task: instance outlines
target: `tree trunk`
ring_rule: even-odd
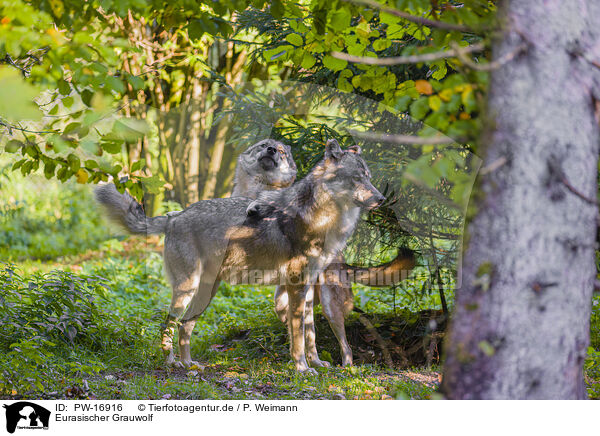
[[[198,80],[194,79],[191,85],[193,87],[192,96],[192,105],[189,118],[189,126],[186,126],[189,130],[187,149],[187,166],[186,189],[187,198],[186,205],[194,203],[200,200],[199,190],[200,160],[201,135],[202,131],[201,127],[202,109],[199,104],[202,93],[202,85]]]
[[[591,300],[595,275],[595,239],[598,211],[596,206],[599,134],[594,110],[598,71],[577,52],[589,53],[592,46],[596,51],[594,58],[599,61],[600,7],[590,0],[572,2],[520,0],[503,3],[505,30],[494,50],[496,60],[525,44],[525,51],[492,72],[488,105],[489,125],[482,138],[485,165],[505,163],[479,178],[474,198],[475,216],[469,224],[462,273],[462,286],[457,291],[456,305],[447,343],[442,392],[451,399],[580,399],[586,397],[582,368],[588,343]]]

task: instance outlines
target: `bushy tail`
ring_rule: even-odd
[[[406,278],[415,266],[415,256],[413,251],[407,248],[400,248],[397,257],[390,261],[380,265],[369,267],[360,267],[344,264],[342,268],[346,268],[353,282],[373,287],[383,287],[392,286],[397,284]]]
[[[95,190],[95,196],[97,201],[104,206],[110,218],[127,229],[130,232],[134,234],[160,234],[165,232],[167,220],[167,216],[162,216],[150,218],[146,216],[142,206],[128,193],[120,194],[113,183],[99,186]]]

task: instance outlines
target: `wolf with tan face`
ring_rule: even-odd
[[[326,146],[325,156],[304,179],[287,188],[261,193],[256,204],[256,213],[246,214],[253,199],[237,197],[199,201],[174,216],[146,217],[141,206],[131,196],[119,193],[113,185],[104,185],[97,188],[96,199],[107,208],[111,216],[134,233],[165,233],[164,263],[173,291],[168,323],[163,333],[163,348],[167,355],[167,363],[188,367],[194,364],[190,351],[190,339],[196,320],[211,302],[221,280],[236,284],[241,282],[245,271],[257,272],[257,284],[285,284],[289,299],[287,318],[292,358],[298,371],[315,373],[309,362],[314,366],[324,366],[316,351],[313,316],[314,286],[319,276],[338,254],[353,231],[362,208],[377,208],[385,199],[371,183],[368,169],[356,147],[342,151],[337,142],[330,140]],[[179,336],[180,362],[176,362],[172,347],[172,333],[180,317]]]
[[[387,287],[398,283],[407,277],[415,265],[414,252],[405,248],[400,250],[396,258],[384,264],[366,268],[348,265],[340,253],[326,269],[321,279],[315,286],[314,304],[321,304],[323,312],[339,342],[343,366],[353,365],[352,351],[347,339],[344,320],[354,307],[354,297],[351,283],[353,282],[373,287]],[[293,183],[296,173],[296,166],[291,156],[290,148],[272,140],[264,140],[251,147],[239,157],[232,196],[240,196],[256,199],[262,191],[271,191],[289,186]],[[278,167],[286,170],[285,176],[273,175],[273,168],[269,177],[265,177],[265,169],[260,161],[265,149],[265,144],[285,150],[285,155],[290,161],[287,166],[282,165]],[[287,317],[289,298],[286,286],[282,285],[277,287],[275,295],[275,311],[282,322],[287,323]],[[248,214],[259,214],[260,201],[249,205]],[[362,196],[369,194],[358,189],[356,194],[359,203]],[[293,177],[288,177],[287,168],[293,168]],[[364,168],[359,168],[358,172],[365,172]],[[359,177],[359,173],[350,177]]]

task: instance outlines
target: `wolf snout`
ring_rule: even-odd
[[[267,153],[271,155],[275,155],[277,151],[274,147],[270,146],[268,146],[267,149]]]

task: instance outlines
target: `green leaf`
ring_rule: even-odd
[[[313,67],[315,65],[316,61],[315,57],[308,53],[305,53],[302,60],[301,66],[305,69],[309,69]]]
[[[329,55],[325,55],[323,59],[323,64],[324,66],[332,71],[339,71],[343,69],[347,66],[348,62],[345,60],[335,58]]]
[[[128,75],[126,78],[128,82],[134,89],[135,90],[139,90],[143,89],[145,84],[144,80],[140,77],[131,75]]]
[[[80,161],[78,157],[71,153],[67,157],[67,162],[69,163],[69,167],[73,173],[77,172],[80,168]]]
[[[160,179],[157,174],[152,176],[141,179],[144,189],[148,192],[152,194],[157,194],[160,192],[160,188],[166,183]]]
[[[145,162],[141,160],[133,163],[131,167],[131,172],[134,172],[139,170],[143,167],[144,163]]]
[[[205,31],[204,25],[203,24],[201,20],[195,19],[191,20],[187,26],[188,34],[190,39],[195,40],[199,39],[204,35]]]
[[[91,107],[92,105],[92,99],[94,95],[94,92],[90,90],[86,89],[81,92],[81,96],[82,100],[86,105]]]
[[[420,98],[413,102],[410,107],[410,115],[418,119],[422,120],[429,111],[430,107],[427,98]]]
[[[330,15],[330,19],[329,24],[334,30],[339,31],[346,29],[350,26],[351,16],[350,12],[345,8],[335,11]]]
[[[302,36],[296,33],[291,33],[286,36],[286,41],[295,46],[302,46],[304,43]]]
[[[270,12],[273,17],[277,19],[281,19],[283,16],[285,12],[284,3],[280,0],[272,0],[270,8]]]
[[[386,39],[378,39],[373,42],[373,49],[376,51],[382,51],[390,47],[392,43],[390,40]]]
[[[64,135],[68,135],[70,133],[75,131],[79,128],[81,127],[81,123],[75,122],[73,123],[71,123],[66,126],[63,132]]]
[[[102,140],[100,143],[101,148],[107,152],[111,154],[116,154],[121,152],[122,146],[124,142],[125,141],[113,140]]]
[[[5,146],[5,151],[8,153],[14,153],[16,152],[23,147],[23,143],[22,142],[18,140],[13,139],[9,141],[8,141],[6,145]]]
[[[263,53],[263,57],[268,61],[273,61],[291,51],[293,47],[290,45],[285,44],[287,45],[282,45],[272,49],[266,50]]]
[[[60,79],[57,84],[58,84],[58,90],[61,95],[69,95],[71,91],[71,88],[68,82],[63,79]]]
[[[105,80],[105,83],[108,88],[113,90],[121,94],[125,92],[125,87],[122,81],[116,77],[112,76],[107,76]]]

